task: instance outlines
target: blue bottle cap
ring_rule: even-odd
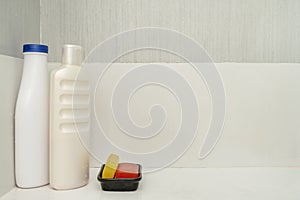
[[[48,47],[47,45],[37,44],[24,44],[23,47],[23,53],[30,52],[44,53],[48,53]]]

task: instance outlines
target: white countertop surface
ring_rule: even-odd
[[[242,200],[249,199],[273,200],[296,200],[300,199],[300,168],[169,168],[156,172],[144,175],[137,191],[133,192],[106,192],[101,190],[99,182],[95,179],[99,169],[93,168],[90,175],[90,183],[86,186],[78,189],[65,191],[55,191],[48,186],[32,189],[23,189],[15,188],[3,196],[0,200],[68,200],[86,199],[97,200],[120,199],[125,200],[129,199],[138,200],[136,199],[145,200],[170,199],[174,200],[179,199],[191,199]]]

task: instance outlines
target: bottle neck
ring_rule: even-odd
[[[41,53],[24,53],[24,67],[30,66],[35,67],[35,66],[37,67],[43,65],[41,66],[46,66],[47,64],[47,55],[49,54]]]
[[[24,53],[24,60],[23,71],[22,80],[25,79],[23,80],[33,81],[32,77],[41,76],[43,76],[43,74],[47,74],[48,71],[47,66],[47,54],[41,53]]]

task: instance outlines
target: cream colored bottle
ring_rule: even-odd
[[[81,46],[75,45],[64,45],[62,53],[62,65],[60,68],[53,70],[51,74],[50,91],[50,184],[54,189],[61,190],[72,189],[82,187],[88,183],[89,175],[89,155],[85,148],[84,144],[80,138],[89,134],[90,128],[90,88],[87,74],[81,66],[83,58],[83,50]]]

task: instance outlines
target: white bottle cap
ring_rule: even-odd
[[[62,64],[69,65],[76,65],[80,66],[82,63],[84,55],[83,53],[83,49],[82,47],[78,45],[67,44],[63,46],[62,53]]]

